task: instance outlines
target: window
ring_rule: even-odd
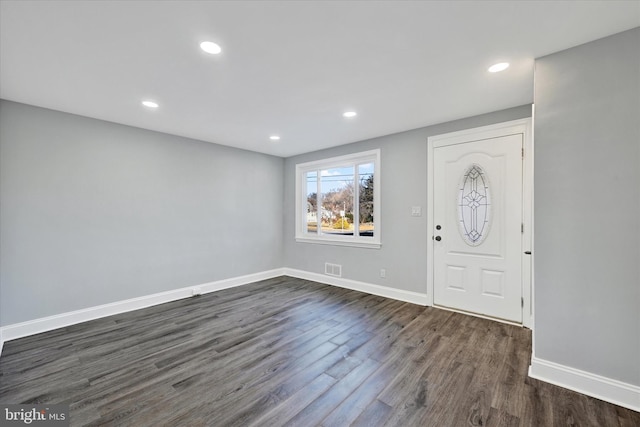
[[[380,248],[380,149],[366,152],[296,165],[296,240],[302,242]]]

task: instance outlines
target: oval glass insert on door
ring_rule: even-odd
[[[462,177],[458,188],[457,209],[460,234],[465,242],[471,246],[478,246],[484,241],[488,234],[490,228],[491,216],[491,191],[489,181],[486,173],[480,165],[476,164],[472,164],[465,171]]]

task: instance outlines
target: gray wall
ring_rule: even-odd
[[[0,107],[0,254],[0,326],[149,294],[282,267],[283,159],[1,100]]]
[[[536,63],[535,96],[535,357],[543,359],[640,386],[640,93],[640,27],[632,30],[539,59]]]
[[[418,129],[288,158],[285,162],[284,227],[284,259],[286,267],[324,274],[324,262],[342,264],[342,277],[393,288],[426,294],[427,272],[426,265],[427,247],[427,137],[435,135],[527,117],[531,117],[531,105],[527,105],[502,111]],[[375,249],[331,246],[307,243],[296,243],[295,238],[295,165],[299,163],[369,150],[381,148],[381,200],[382,220],[381,249]],[[411,217],[411,206],[422,206],[422,217]],[[386,279],[379,278],[381,268],[386,269]]]

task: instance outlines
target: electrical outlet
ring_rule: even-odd
[[[385,269],[381,269],[380,272],[380,277],[382,278],[386,278],[386,271]]]
[[[415,217],[420,217],[422,213],[421,208],[421,206],[412,206],[411,211],[411,215]]]

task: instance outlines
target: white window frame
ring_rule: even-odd
[[[303,163],[296,165],[296,207],[295,218],[296,226],[295,237],[297,242],[369,248],[381,248],[381,242],[380,175],[381,177],[380,149]],[[374,205],[373,209],[374,227],[374,236],[358,236],[356,226],[353,236],[322,234],[320,226],[317,233],[306,233],[307,217],[307,197],[306,174],[317,170],[319,187],[321,182],[321,170],[333,168],[354,166],[354,177],[357,172],[357,166],[364,163],[374,163],[373,181],[374,187]],[[358,200],[359,185],[354,185],[355,192],[354,217],[358,216]],[[321,206],[320,199],[317,206]],[[320,192],[317,193],[320,198]]]

